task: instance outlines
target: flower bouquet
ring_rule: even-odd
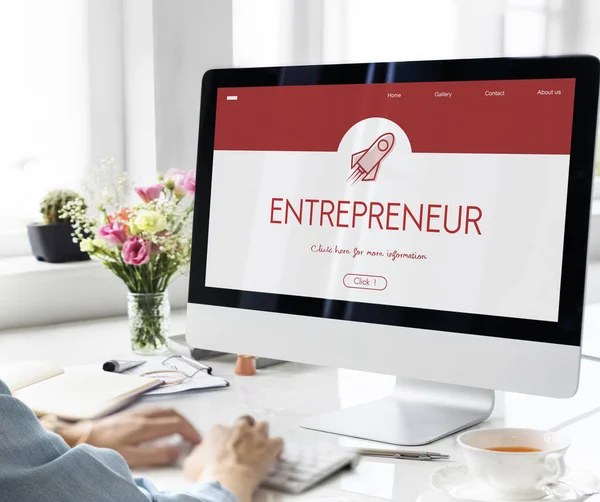
[[[170,309],[167,288],[174,279],[188,270],[191,250],[191,225],[194,201],[195,183],[195,172],[186,172],[179,170],[169,170],[164,177],[159,177],[158,183],[150,186],[134,188],[138,201],[128,205],[105,188],[113,183],[103,181],[104,191],[94,210],[87,209],[82,199],[77,199],[66,205],[60,216],[72,222],[74,231],[73,238],[90,257],[98,260],[124,282],[128,290],[128,310],[132,349],[136,352],[145,354],[160,353],[166,349],[166,339],[170,330]],[[132,183],[122,174],[116,184],[118,192],[126,189],[132,195],[128,188]]]

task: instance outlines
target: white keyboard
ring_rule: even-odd
[[[359,454],[353,451],[334,447],[330,445],[314,445],[310,446],[290,444],[286,442],[283,454],[261,485],[265,487],[289,493],[301,493],[342,469],[347,467],[354,468],[360,460]]]

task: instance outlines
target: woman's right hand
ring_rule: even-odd
[[[184,471],[188,478],[194,481],[219,481],[221,485],[235,494],[240,502],[250,502],[255,491],[263,480],[283,449],[283,442],[281,438],[269,439],[268,423],[264,422],[255,423],[251,417],[242,417],[233,427],[223,426],[216,426],[204,437],[202,442],[190,455],[184,462]]]

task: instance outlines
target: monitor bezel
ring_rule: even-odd
[[[391,62],[251,68],[217,69],[208,71],[204,76],[202,85],[197,162],[197,178],[188,302],[198,304],[386,325],[575,346],[580,346],[582,325],[590,213],[593,188],[599,72],[600,62],[593,56],[476,59],[408,62]],[[358,84],[539,79],[552,79],[575,78],[574,109],[568,184],[558,321],[554,322],[415,308],[217,288],[205,286],[217,95],[218,88],[268,86]]]

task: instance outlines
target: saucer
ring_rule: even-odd
[[[450,466],[442,469],[434,473],[430,480],[431,487],[437,491],[449,496],[454,500],[462,502],[513,502],[515,501],[505,499],[491,492],[492,491],[480,482],[472,478],[466,466]],[[585,500],[587,497],[578,490],[568,485],[559,483],[555,486],[546,488],[547,495],[541,498],[535,499],[535,502],[577,502]],[[564,479],[571,478],[571,472]],[[594,477],[594,485],[598,479]]]

